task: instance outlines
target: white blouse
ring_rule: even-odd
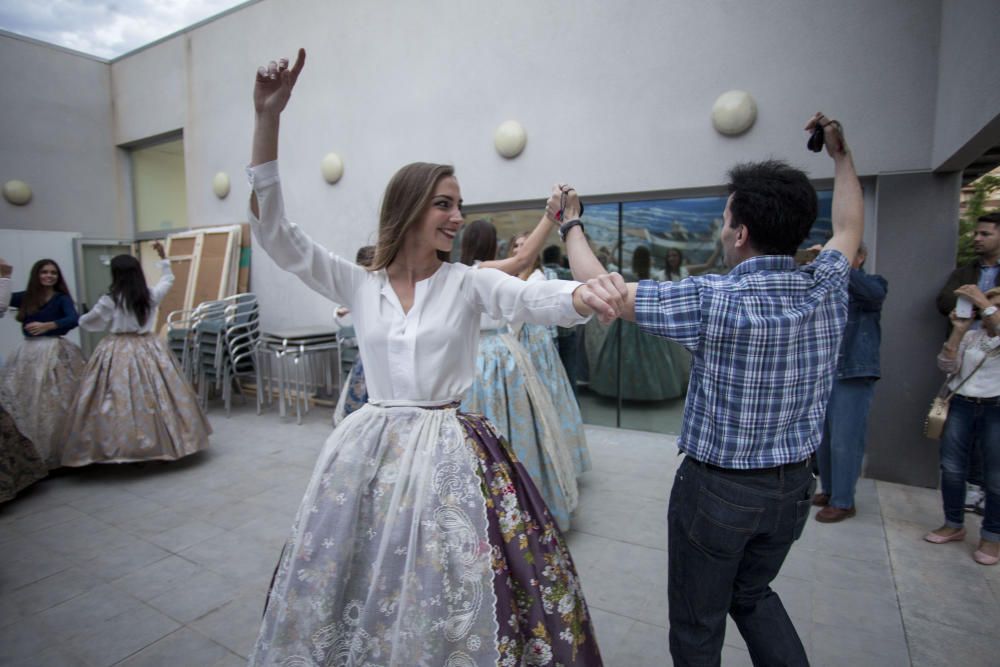
[[[123,333],[147,333],[152,331],[155,323],[153,315],[156,308],[172,287],[174,279],[170,266],[170,260],[163,260],[159,262],[161,269],[161,278],[155,286],[149,289],[152,307],[145,323],[140,326],[134,314],[129,310],[116,306],[110,295],[102,295],[92,309],[79,318],[79,326],[83,329],[89,331],[102,331],[110,325],[109,331],[114,334]]]
[[[938,367],[945,372],[956,375],[949,383],[949,390],[953,391],[957,388],[960,395],[979,398],[1000,397],[1000,336],[991,337],[982,329],[966,331],[961,341],[958,352],[954,359],[950,359],[941,354],[938,358]],[[976,369],[982,361],[982,366]]]
[[[370,271],[321,247],[286,218],[276,161],[247,169],[258,203],[260,218],[248,213],[255,240],[280,267],[294,274],[316,292],[351,309],[365,367],[366,383],[370,401],[442,402],[460,399],[475,379],[481,313],[508,321],[571,326],[589,319],[578,314],[572,304],[572,293],[580,284],[572,281],[547,281],[529,284],[495,269],[479,269],[456,263],[443,263],[433,275],[416,283],[412,308],[405,314],[384,270]]]

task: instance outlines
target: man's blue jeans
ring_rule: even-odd
[[[720,665],[727,615],[731,615],[746,643],[754,665],[808,665],[806,654],[792,622],[770,584],[777,575],[794,541],[800,536],[808,517],[815,481],[807,461],[768,471],[724,471],[686,457],[677,471],[671,495],[668,516],[668,584],[670,649],[675,667]]]
[[[946,525],[955,528],[962,528],[964,521],[964,503],[971,448],[977,439],[982,451],[984,486],[986,493],[985,511],[982,524],[981,539],[994,542],[1000,541],[1000,398],[980,402],[957,394],[951,399],[947,421],[942,434],[940,455],[941,465],[941,486]]]
[[[823,492],[831,495],[829,505],[842,509],[854,508],[854,498],[857,481],[860,476],[864,453],[867,421],[876,379],[868,377],[835,379],[828,403],[822,440],[817,455]]]

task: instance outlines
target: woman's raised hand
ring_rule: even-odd
[[[152,245],[152,247],[162,261],[163,260],[167,259],[163,244],[159,241],[155,241]]]
[[[277,116],[282,112],[287,104],[296,81],[304,66],[306,58],[306,51],[300,47],[294,64],[289,68],[288,60],[283,58],[258,68],[254,88],[254,101],[255,109],[258,114],[268,114]]]

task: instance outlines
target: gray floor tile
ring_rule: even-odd
[[[607,664],[634,667],[663,667],[667,662],[669,654],[667,629],[635,621],[629,629],[622,644],[614,650]]]
[[[930,621],[912,619],[907,622],[907,638],[910,656],[913,667],[938,667],[944,665],[952,665],[966,667],[995,667],[997,663],[996,632],[987,636],[968,634],[954,628]]]
[[[89,664],[97,666],[113,665],[159,640],[178,629],[181,625],[157,611],[143,605],[136,609],[106,620],[92,628],[90,632],[78,635],[67,642],[66,648]]]
[[[38,657],[52,645],[52,635],[29,617],[0,628],[0,665],[16,667],[38,664]]]
[[[7,545],[12,547],[12,553],[3,553],[3,566],[0,570],[0,594],[8,593],[67,569],[73,566],[73,562],[67,557],[57,554],[31,539],[26,538],[13,541]]]
[[[137,570],[112,582],[114,586],[143,601],[148,601],[158,596],[179,589],[187,581],[199,573],[205,571],[204,567],[174,554]]]
[[[910,664],[905,635],[888,636],[856,628],[846,633],[841,628],[816,624],[812,627],[810,659],[816,665],[857,665],[876,665],[887,667],[906,667]]]
[[[238,583],[211,571],[205,570],[194,575],[173,589],[149,600],[148,604],[182,623],[188,623],[216,610],[238,597],[240,590]],[[261,606],[265,597],[261,596]]]
[[[241,581],[257,581],[261,579],[270,580],[280,555],[280,549],[256,539],[231,532],[227,532],[199,543],[182,551],[179,555],[219,574]]]
[[[167,667],[204,665],[209,666],[215,665],[231,657],[237,657],[227,649],[188,627],[183,627],[150,645],[119,663],[120,667]]]
[[[80,561],[80,567],[107,581],[118,579],[146,566],[164,559],[169,556],[169,552],[147,541],[127,534],[121,533],[114,542],[109,541],[108,548],[87,561]]]
[[[894,596],[889,596],[863,590],[847,590],[827,587],[813,596],[813,622],[820,624],[833,626],[847,630],[868,630],[886,637],[902,636],[903,628],[899,610]]]
[[[31,617],[36,626],[48,632],[50,637],[58,637],[63,642],[79,636],[91,635],[104,623],[119,616],[137,613],[146,607],[141,601],[107,584],[102,584],[83,594]]]
[[[87,515],[70,506],[64,504],[60,504],[40,510],[12,521],[9,525],[12,529],[22,534],[28,535],[63,524],[79,521]]]
[[[223,534],[225,530],[213,524],[197,519],[190,519],[184,523],[159,533],[153,534],[145,537],[151,542],[168,551],[176,553],[205,540]]]
[[[260,627],[262,612],[262,601],[241,597],[230,602],[219,609],[191,623],[190,626],[206,636],[221,644],[238,655],[246,658],[252,649]]]
[[[69,568],[21,588],[0,598],[0,608],[3,612],[0,624],[5,625],[22,617],[33,615],[62,603],[88,591],[101,584],[100,580],[77,568]]]

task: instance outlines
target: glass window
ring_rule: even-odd
[[[134,148],[129,151],[130,155],[136,232],[140,234],[165,233],[188,228],[183,140],[177,139],[152,145]]]
[[[573,329],[559,329],[556,341],[566,373],[576,390],[584,422],[674,434],[680,432],[692,355],[676,342],[642,333],[634,323],[619,320],[606,327],[595,319]],[[720,237],[727,195],[594,204],[586,206],[582,217],[593,252],[609,271],[620,271],[629,282],[645,279],[678,281],[695,274],[725,273]],[[505,256],[512,238],[531,230],[544,212],[539,208],[479,213],[467,216],[467,220],[486,219],[497,225],[500,256]],[[831,214],[832,191],[818,191],[819,208],[817,220],[802,248],[825,243],[832,235]],[[570,277],[562,246],[554,231],[546,247],[545,266],[561,277]]]

